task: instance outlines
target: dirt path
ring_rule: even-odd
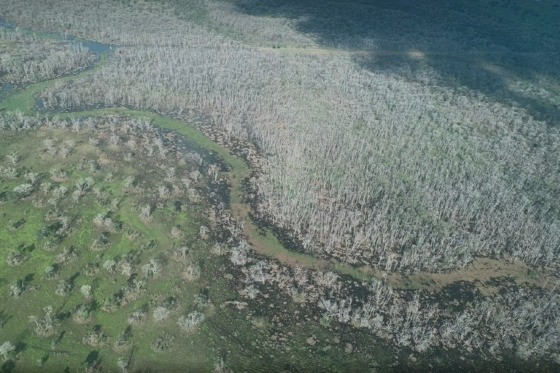
[[[254,47],[255,49],[266,52],[275,53],[310,55],[365,55],[373,57],[394,56],[400,56],[418,60],[430,57],[462,58],[469,59],[490,56],[502,55],[506,56],[538,55],[541,53],[535,52],[493,51],[423,51],[415,49],[404,50],[376,49],[342,49],[322,47],[280,47],[276,48],[270,47]]]

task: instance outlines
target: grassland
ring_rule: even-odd
[[[146,166],[136,162],[122,165],[110,160],[115,156],[111,151],[94,149],[83,135],[69,134],[59,130],[42,130],[30,136],[21,134],[3,137],[2,157],[16,151],[22,159],[18,166],[27,173],[34,172],[44,178],[54,168],[65,175],[62,180],[51,185],[51,190],[65,188],[72,191],[77,181],[91,176],[102,198],[88,195],[78,203],[70,201],[68,195],[51,207],[47,201],[49,191],[45,185],[45,194],[30,200],[21,200],[11,192],[20,180],[2,181],[2,192],[10,195],[2,206],[3,217],[0,232],[2,247],[0,266],[2,276],[3,312],[12,317],[2,331],[3,337],[29,346],[25,351],[25,361],[32,364],[51,353],[43,368],[49,370],[60,365],[60,356],[71,360],[70,367],[77,368],[71,364],[82,363],[74,356],[86,356],[92,346],[83,345],[80,339],[96,325],[101,325],[108,336],[115,338],[126,329],[126,318],[130,310],[155,301],[167,294],[171,296],[177,292],[177,268],[173,264],[156,280],[147,282],[140,296],[123,309],[108,314],[99,310],[105,299],[110,299],[128,280],[117,275],[100,273],[102,262],[135,253],[137,261],[143,262],[177,245],[170,236],[169,227],[179,225],[185,236],[192,237],[197,228],[197,216],[192,212],[175,212],[165,208],[156,213],[149,224],[142,223],[133,209],[145,191],[140,194],[123,190],[122,177],[142,178],[146,174]],[[28,316],[41,315],[43,307],[52,306],[58,316],[67,313],[70,320],[73,310],[84,304],[90,314],[88,321],[76,323],[66,319],[52,336],[60,339],[36,339],[29,330]],[[135,347],[139,357],[158,362],[151,350],[149,341],[165,330],[175,330],[173,323],[167,323],[167,329],[150,322],[142,328],[142,338],[137,338]],[[64,159],[45,159],[41,141],[53,138],[60,142],[77,142],[73,153]],[[93,224],[96,215],[108,212],[106,203],[112,203],[111,213],[121,226],[116,233],[108,233]],[[69,231],[63,239],[56,237],[57,222],[48,223],[45,216],[51,209],[60,210],[69,220]],[[201,290],[200,285],[183,284],[175,298],[184,306],[191,304]],[[200,356],[210,356],[208,351],[198,351],[190,357],[181,354],[177,364],[188,362],[195,365],[207,365],[209,361],[199,361]],[[23,295],[16,297],[9,297],[9,286],[20,276],[25,283]],[[25,250],[26,261],[20,265],[9,266],[7,257],[16,250]],[[76,167],[79,163],[101,160],[106,160],[99,171],[89,172]],[[71,279],[72,292],[64,297],[55,295],[57,283]],[[56,280],[44,281],[44,270],[53,265],[57,267]],[[204,246],[197,242],[193,258],[204,256]],[[102,349],[110,352],[102,353],[104,359],[111,360],[115,355],[110,345]],[[91,286],[92,296],[86,297],[77,290],[86,285]],[[101,236],[106,242],[99,249],[91,247]],[[149,189],[149,180],[141,180],[144,189]],[[12,222],[19,222],[18,228],[13,230]],[[100,342],[100,348],[108,342]],[[196,347],[205,345],[197,342]]]
[[[328,369],[352,366],[357,370],[365,357],[345,359],[344,344],[334,342],[328,331],[317,323],[307,323],[303,329],[279,316],[275,299],[267,312],[238,309],[235,273],[220,256],[209,255],[212,242],[199,238],[199,226],[207,223],[202,205],[192,203],[176,189],[167,197],[158,192],[160,181],[167,178],[165,164],[176,164],[175,153],[156,161],[137,151],[134,157],[125,159],[126,149],[110,144],[102,127],[94,132],[85,129],[71,132],[54,128],[40,128],[34,131],[3,133],[0,145],[3,168],[15,163],[17,174],[12,178],[3,177],[1,182],[0,265],[0,291],[2,295],[2,340],[12,341],[16,347],[13,357],[2,369],[11,371],[10,361],[19,371],[53,371],[67,366],[70,370],[127,367],[163,369],[190,369],[209,371],[226,361],[228,366],[245,369],[267,371],[265,366],[322,367]],[[186,331],[177,326],[178,318],[195,312],[204,315],[203,323]],[[310,358],[308,349],[313,347],[306,342],[311,334],[332,352]],[[35,316],[44,323],[45,307],[53,307],[52,324],[37,326],[30,320]],[[294,337],[270,340],[279,321],[283,326],[280,334]],[[155,208],[148,218],[142,218],[140,208],[150,203]],[[31,192],[18,193],[16,187],[26,182],[32,183]],[[127,141],[143,134],[116,132]],[[291,350],[295,355],[288,357],[278,353],[278,348]],[[283,313],[294,307],[298,313],[299,304],[287,305],[284,301]],[[178,174],[196,167],[188,164],[176,170]],[[138,320],[132,321],[132,313],[139,310]],[[8,156],[18,154],[14,163]],[[159,306],[162,316],[155,316]],[[110,221],[99,220],[100,214]]]
[[[231,206],[235,216],[245,222],[244,231],[249,241],[259,253],[278,260],[283,263],[324,270],[332,269],[361,281],[370,281],[373,277],[365,270],[361,270],[341,263],[324,261],[318,259],[312,255],[295,252],[285,248],[270,230],[263,232],[254,225],[249,215],[250,209],[244,202],[242,181],[248,177],[250,169],[244,160],[234,155],[227,149],[215,143],[191,125],[182,121],[170,118],[148,111],[135,110],[124,108],[105,108],[101,109],[57,114],[61,118],[78,118],[111,115],[124,115],[137,118],[147,118],[160,128],[173,131],[185,137],[198,146],[217,155],[231,168],[228,174],[231,189],[230,194]],[[7,97],[0,105],[0,110],[17,111],[27,114],[34,113],[36,106],[37,95],[48,87],[76,78],[72,76],[68,76],[48,81],[34,84]],[[102,55],[100,61],[93,69],[100,69],[106,61],[106,55]],[[89,71],[83,74],[90,74],[93,72]]]
[[[115,206],[109,215],[118,217],[119,233],[111,233],[103,253],[91,249],[93,242],[103,233],[92,222],[98,214],[107,213],[107,208],[94,195],[81,198],[80,203],[58,202],[75,226],[63,241],[54,241],[43,233],[54,225],[47,222],[44,201],[48,196],[18,198],[13,191],[21,179],[2,179],[2,226],[1,289],[5,302],[2,308],[2,331],[5,340],[17,342],[12,359],[5,362],[3,369],[52,371],[64,365],[71,370],[126,367],[138,367],[158,369],[180,369],[184,367],[205,371],[225,365],[254,371],[285,367],[294,369],[361,370],[366,357],[344,351],[353,339],[337,336],[317,323],[298,323],[294,325],[281,321],[282,331],[278,334],[276,323],[267,318],[278,319],[271,302],[272,312],[241,312],[235,307],[225,306],[239,297],[230,276],[216,278],[214,274],[227,270],[222,258],[208,256],[210,243],[202,244],[197,234],[201,211],[176,212],[171,205],[151,217],[148,225],[138,217],[139,200],[147,191],[131,193],[123,188],[123,180],[129,175],[140,181],[147,173],[150,178],[139,182],[143,189],[150,189],[146,185],[165,178],[154,164],[137,158],[126,162],[114,159],[124,156],[118,147],[107,145],[100,150],[91,144],[91,137],[100,136],[102,144],[107,135],[48,129],[41,129],[31,133],[12,133],[3,137],[1,158],[7,166],[9,154],[17,154],[19,174],[32,172],[43,178],[54,170],[70,170],[62,181],[49,186],[51,192],[61,186],[71,190],[76,182],[92,175],[83,165],[91,161],[102,167],[94,171],[96,187]],[[146,111],[114,108],[57,114],[55,120],[124,117],[148,120],[158,127],[181,135],[195,148],[219,157],[231,169],[226,175],[231,187],[231,205],[240,218],[248,219],[248,211],[243,204],[242,181],[250,170],[244,161],[184,122]],[[205,264],[197,281],[185,281],[181,276],[181,266],[169,260],[161,260],[167,265],[163,274],[148,282],[137,299],[113,309],[114,298],[136,275],[98,273],[104,263],[140,250],[136,261],[145,262],[148,258],[169,255],[169,248],[177,247],[178,241],[170,236],[171,227],[181,228],[183,242],[189,242],[191,259]],[[262,234],[251,224],[247,224],[250,242],[257,243],[260,253],[292,265],[302,265],[315,268],[317,262],[314,257],[289,251],[270,233]],[[192,333],[177,330],[176,320],[154,321],[150,311],[171,299],[182,308],[169,311],[174,317],[193,309],[202,309],[208,316],[204,323]],[[0,105],[6,111],[30,114],[35,111],[36,95],[46,87],[75,77],[68,76],[34,84],[16,91]],[[36,315],[39,319],[49,305],[55,312],[53,333],[45,336],[35,334],[28,318]],[[62,159],[45,157],[45,139],[55,139],[57,144],[74,144],[69,156]],[[146,311],[146,322],[131,328],[127,320],[135,309]],[[22,250],[28,258],[15,268],[7,264],[7,257],[13,251]],[[63,281],[71,283],[71,292],[63,298],[55,293]],[[45,269],[57,267],[56,280],[45,281]],[[10,296],[11,286],[18,281],[23,287],[22,295]],[[80,306],[86,308],[87,314],[84,321],[76,315]],[[78,290],[90,285],[93,295],[86,297]],[[284,300],[282,308],[286,319],[291,311]],[[294,303],[294,312],[303,314],[301,305]],[[289,356],[277,353],[279,348],[293,353]],[[154,347],[157,342],[170,345],[162,349]],[[280,342],[269,336],[285,335]],[[390,355],[385,352],[380,355],[381,361]],[[83,342],[88,335],[95,342]],[[120,347],[123,336],[129,339]],[[118,181],[111,179],[118,174]]]

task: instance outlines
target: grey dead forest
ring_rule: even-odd
[[[45,92],[42,97],[47,108],[126,106],[176,113],[194,109],[208,116],[229,135],[253,140],[270,157],[263,158],[257,188],[260,199],[259,213],[274,223],[291,230],[301,239],[306,250],[356,263],[381,265],[387,267],[434,270],[464,266],[476,255],[510,256],[535,264],[552,260],[559,251],[558,219],[557,190],[558,130],[516,109],[450,90],[430,86],[430,70],[424,71],[426,83],[411,82],[391,74],[376,74],[356,68],[349,58],[338,57],[276,55],[267,51],[252,51],[200,31],[181,30],[182,23],[177,24],[178,34],[195,39],[192,44],[182,37],[170,41],[167,33],[158,41],[153,34],[134,34],[128,41],[122,33],[117,40],[139,46],[117,52],[110,64],[91,76]],[[92,35],[103,38],[106,31],[92,30]],[[538,140],[547,136],[548,145]],[[164,47],[166,43],[185,45]]]
[[[2,53],[2,57],[0,61],[0,67],[1,81],[4,83],[15,83],[17,84],[35,82],[50,79],[80,70],[84,68],[92,62],[94,56],[87,49],[80,45],[57,44],[53,43],[45,45],[35,38],[27,36],[16,30],[6,30],[2,29],[0,39],[16,43],[18,47],[16,51],[10,51],[0,46]]]
[[[63,117],[68,113],[109,108],[145,111],[196,124],[222,145],[241,154],[251,172],[244,182],[244,198],[256,223],[277,233],[291,250],[352,268],[367,270],[376,277],[366,282],[339,272],[283,263],[257,253],[227,204],[209,204],[214,226],[199,230],[202,238],[223,229],[230,241],[218,251],[238,273],[241,298],[250,305],[262,298],[262,287],[272,287],[280,296],[306,305],[323,324],[361,330],[398,349],[425,356],[435,351],[506,365],[512,356],[522,366],[553,370],[560,365],[559,270],[560,240],[560,70],[557,66],[560,36],[553,24],[559,8],[552,6],[545,19],[545,4],[523,14],[540,21],[512,18],[520,11],[508,2],[475,2],[456,9],[448,2],[427,1],[425,10],[404,1],[353,2],[214,0],[162,1],[0,0],[0,18],[29,29],[60,33],[111,45],[104,61],[88,71],[97,56],[77,43],[48,42],[16,30],[0,30],[0,39],[21,44],[15,53],[0,45],[0,83],[28,84],[74,73],[37,93],[38,114],[0,113],[0,131],[27,131],[45,127],[76,128],[82,125],[97,128],[94,122]],[[498,264],[493,269],[515,268],[523,273],[512,283],[476,280],[486,259]],[[190,199],[203,192],[188,188],[198,177],[189,175],[183,185],[173,176],[159,187],[162,195],[185,187]],[[179,327],[192,331],[208,317],[197,309],[179,319]],[[227,183],[216,163],[204,177]],[[163,148],[145,136],[141,154]],[[429,278],[441,285],[418,285],[407,279]],[[136,145],[116,139],[113,145],[133,152]],[[138,214],[148,220],[153,211],[148,203]],[[187,276],[200,277],[200,267],[190,268]],[[465,285],[457,294],[450,290],[450,284]],[[45,123],[45,113],[63,115]],[[13,171],[2,166],[3,178]],[[7,344],[0,355],[12,351]],[[538,272],[539,280],[529,278]]]

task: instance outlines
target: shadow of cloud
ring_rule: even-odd
[[[371,71],[378,72],[390,72],[399,74],[412,81],[416,80],[420,82],[426,74],[431,75],[433,82],[440,86],[446,86],[468,95],[477,92],[484,95],[490,101],[522,108],[534,118],[550,125],[558,125],[560,121],[560,90],[545,90],[538,85],[543,82],[547,82],[551,85],[560,88],[560,79],[557,71],[547,71],[548,66],[553,66],[560,56],[553,54],[531,54],[512,60],[512,53],[498,55],[473,53],[464,53],[460,56],[452,54],[436,53],[422,53],[425,57],[418,59],[405,53],[390,55],[379,55],[375,52],[371,52],[355,59],[357,63]],[[529,61],[539,59],[543,67],[527,67]]]
[[[420,72],[432,71],[438,85],[480,92],[496,102],[520,107],[536,118],[552,125],[560,122],[560,70],[557,66],[560,55],[560,5],[552,0],[533,2],[517,0],[486,1],[482,0],[430,0],[419,2],[407,0],[351,0],[333,1],[311,0],[232,0],[239,12],[254,16],[281,17],[293,20],[298,31],[311,37],[324,47],[358,51],[355,61],[371,71],[403,74],[412,79]],[[536,79],[553,87],[544,96],[535,92]]]

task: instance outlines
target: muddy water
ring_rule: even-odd
[[[250,206],[243,201],[242,180],[248,175],[250,170],[241,160],[219,145],[208,140],[200,140],[204,136],[186,123],[158,115],[151,112],[126,109],[101,109],[91,111],[92,115],[112,112],[127,115],[145,116],[151,118],[155,124],[164,129],[176,131],[198,146],[199,153],[206,154],[206,164],[211,163],[220,164],[223,172],[226,163],[230,168],[229,174],[230,184],[229,190],[221,189],[215,192],[218,196],[215,202],[222,201],[231,207],[234,218],[244,222],[244,232],[249,242],[260,254],[273,258],[289,265],[296,265],[318,270],[331,270],[354,278],[360,281],[370,281],[374,278],[387,280],[390,285],[396,288],[418,288],[437,292],[446,286],[459,280],[487,280],[498,273],[511,278],[516,282],[539,285],[547,276],[541,273],[531,277],[524,274],[529,272],[506,262],[482,258],[463,269],[444,274],[422,273],[406,276],[399,273],[389,273],[366,267],[358,268],[334,261],[321,260],[311,255],[291,250],[285,239],[281,243],[277,234],[262,232],[263,228],[256,225],[250,217]],[[35,31],[18,28],[20,30],[42,37],[48,37],[72,43],[80,43],[98,56],[111,50],[114,46],[76,38],[60,33]],[[0,91],[0,100],[9,96],[11,87],[3,87],[4,91]],[[17,27],[12,24],[0,19],[0,26],[12,30]],[[200,152],[204,148],[218,155],[217,157],[206,152]],[[188,151],[191,145],[183,143],[184,150]],[[478,290],[489,292],[494,291],[483,287]],[[36,107],[28,109],[30,115]],[[73,115],[81,115],[78,111]]]
[[[12,89],[12,84],[8,83],[4,83],[6,84],[0,84],[0,101],[5,97],[6,97],[11,93]]]
[[[113,49],[114,45],[96,42],[79,38],[59,32],[36,31],[18,26],[12,23],[0,18],[0,28],[3,28],[12,31],[18,30],[24,34],[33,35],[40,38],[51,38],[74,45],[81,45],[99,57],[102,54],[107,52],[112,49]]]

